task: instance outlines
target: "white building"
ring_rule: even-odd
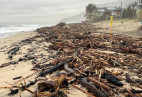
[[[98,8],[97,8],[100,15],[98,16],[102,16],[106,10],[110,11],[112,16],[119,17],[121,16],[121,11],[123,10],[119,7],[100,7]]]
[[[137,6],[138,9],[142,9],[142,0],[137,0],[138,3]]]

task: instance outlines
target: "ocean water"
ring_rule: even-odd
[[[0,39],[11,36],[17,34],[21,32],[30,31],[37,30],[35,29],[42,27],[51,26],[54,24],[0,24]]]

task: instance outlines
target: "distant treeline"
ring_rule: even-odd
[[[98,10],[97,6],[94,4],[91,3],[87,5],[86,8],[86,15],[85,15],[86,17],[86,21],[93,22],[95,22],[103,20],[109,19],[109,18],[112,14],[112,12],[106,8],[102,14],[102,12]],[[142,9],[137,10],[136,5],[137,7],[137,2],[136,2],[132,4],[130,4],[127,8],[123,8],[123,10],[120,6],[119,9],[121,10],[118,10],[118,13],[121,15],[117,16],[113,16],[117,19],[118,17],[118,19],[121,18],[127,18],[132,19],[132,18],[136,19],[136,18],[140,21],[142,21]]]
[[[110,16],[111,14],[111,12],[110,11],[106,9],[104,13],[102,15],[98,10],[98,9],[95,4],[90,3],[90,4],[86,6],[86,20],[90,22],[101,21],[99,20],[104,20],[108,17],[106,16]]]

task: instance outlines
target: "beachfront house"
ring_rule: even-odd
[[[140,9],[142,9],[142,0],[138,0],[137,3],[137,7],[138,11]]]
[[[142,10],[142,0],[137,0],[137,8],[136,6],[137,12],[137,16],[138,18],[138,13],[141,8]]]
[[[87,11],[85,15],[86,21],[90,21],[89,22],[96,20],[94,21],[98,20],[96,21],[102,20],[102,16],[104,19],[103,14],[104,16],[105,11],[110,11],[111,13],[112,14],[107,15],[107,17],[104,18],[106,18],[109,17],[109,15],[111,16],[115,16],[113,17],[117,18],[121,17],[122,8],[120,7],[97,7],[97,10],[94,10],[93,13],[88,13]]]
[[[111,11],[111,15],[117,17],[121,17],[121,9],[122,11],[121,7],[115,7],[111,8],[107,8],[107,10]]]
[[[119,17],[121,17],[121,11],[122,11],[121,7],[99,7],[97,8],[99,13],[100,13],[99,16],[102,16],[103,14],[106,10],[110,11],[112,16]]]

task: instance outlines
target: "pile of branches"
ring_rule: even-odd
[[[44,42],[51,43],[48,49],[56,51],[56,55],[50,57],[54,58],[47,64],[38,63],[34,65],[33,70],[37,70],[38,75],[32,83],[33,84],[38,82],[37,86],[37,90],[33,91],[29,90],[26,84],[21,87],[22,90],[27,90],[32,93],[36,97],[67,97],[66,93],[62,92],[62,88],[68,89],[71,85],[76,88],[77,88],[91,97],[116,97],[116,96],[120,97],[124,96],[129,97],[141,97],[142,95],[142,79],[141,81],[142,67],[141,65],[142,61],[141,57],[142,51],[142,44],[141,39],[133,39],[133,38],[120,35],[113,35],[113,37],[111,40],[109,34],[101,33],[97,32],[102,28],[97,27],[94,25],[85,23],[77,24],[66,24],[62,23],[55,26],[49,27],[44,27],[36,30],[39,34],[34,38],[43,38],[40,42]],[[120,68],[124,71],[111,72],[113,71],[106,70],[106,67],[111,68]],[[124,72],[125,70],[129,72],[133,72],[140,79],[132,79],[130,74]],[[124,82],[131,84],[132,88],[126,88]],[[77,85],[81,85],[89,91],[87,91],[77,86]],[[133,88],[134,87],[141,88],[141,90],[137,90]],[[45,81],[39,82],[40,77]],[[111,53],[107,53],[104,51],[111,51]],[[52,74],[51,76],[47,78],[48,74]],[[123,75],[126,78],[122,78]],[[18,92],[18,88],[16,92]]]
[[[122,96],[122,95],[129,96],[138,96],[142,94],[136,94],[142,92],[141,90],[136,90],[132,88],[130,89],[125,88],[125,90],[121,87],[125,85],[120,81],[125,80],[121,78],[122,74],[122,72],[113,73],[106,70],[105,71],[105,67],[114,67],[121,68],[125,70],[126,70],[125,66],[127,66],[132,72],[133,68],[137,70],[136,75],[138,75],[141,80],[141,76],[142,70],[140,63],[141,65],[142,44],[141,39],[134,39],[130,37],[119,35],[113,35],[113,37],[111,40],[109,34],[102,33],[98,33],[99,28],[93,25],[83,23],[85,24],[72,24],[61,26],[57,25],[52,27],[45,27],[37,30],[41,36],[42,37],[44,38],[44,41],[52,43],[49,47],[50,50],[54,50],[57,51],[56,57],[55,59],[57,63],[53,65],[57,66],[56,65],[56,64],[62,62],[64,59],[64,57],[67,61],[71,56],[73,59],[73,61],[69,63],[64,64],[64,66],[62,66],[62,70],[63,68],[69,73],[67,74],[72,74],[70,76],[75,78],[75,80],[71,81],[71,84],[76,84],[74,83],[80,84],[80,83],[90,91],[94,96],[99,97],[105,97],[109,96],[111,97],[115,95]],[[142,85],[141,81],[136,81],[139,79],[134,79],[133,81],[133,85],[140,85],[140,88],[142,88],[141,85]],[[123,74],[126,78],[126,82],[131,83],[131,79],[129,75],[130,74]],[[108,54],[103,52],[99,52],[99,50],[104,51],[113,51],[116,53],[112,54]],[[93,82],[93,84],[90,83]],[[63,56],[63,60],[62,59]]]

